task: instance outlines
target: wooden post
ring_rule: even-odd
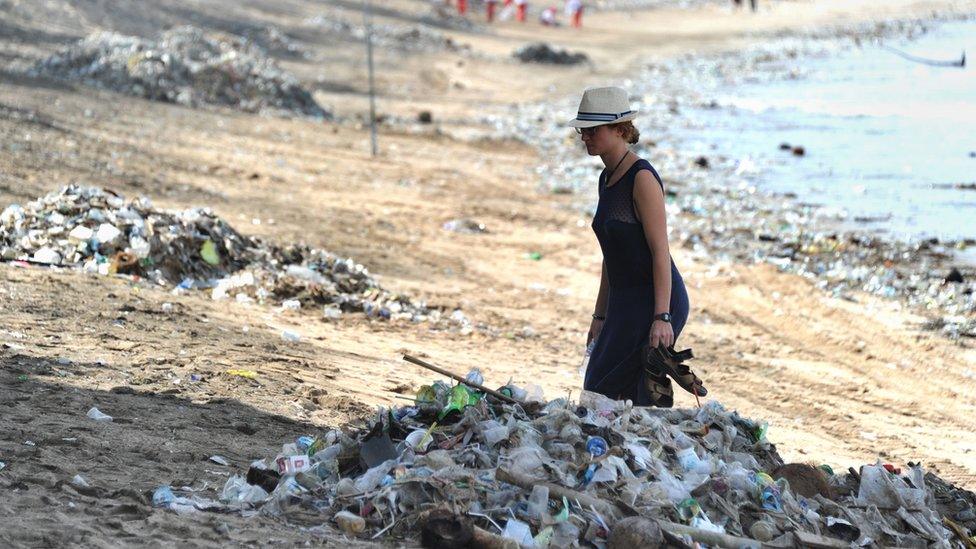
[[[371,157],[376,157],[378,153],[376,115],[374,77],[373,49],[372,42],[372,0],[365,0],[364,17],[364,25],[368,67],[368,77],[370,109]]]

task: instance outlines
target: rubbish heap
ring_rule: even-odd
[[[538,43],[529,44],[518,49],[512,55],[523,62],[545,63],[549,64],[572,65],[588,62],[589,58],[585,53],[579,52],[568,52],[570,51],[555,48],[545,43],[540,42]]]
[[[231,298],[244,302],[256,300],[320,306],[328,318],[338,318],[344,312],[362,312],[371,317],[419,321],[440,319],[440,311],[428,309],[425,304],[384,290],[362,265],[320,249],[299,245],[281,247],[241,234],[208,208],[169,211],[154,208],[146,197],[129,200],[109,190],[71,185],[23,206],[12,204],[0,212],[0,261],[22,261],[76,268],[107,275],[137,276],[177,290],[210,289],[214,299]]]
[[[463,51],[470,48],[455,42],[453,38],[444,34],[437,28],[451,28],[469,30],[473,27],[465,17],[438,14],[438,9],[444,9],[440,6],[430,8],[429,14],[418,17],[417,24],[408,24],[373,22],[370,27],[371,40],[375,46],[409,52]],[[354,21],[347,15],[341,15],[339,10],[333,9],[305,19],[304,24],[316,30],[324,30],[335,37],[349,41],[361,41],[366,38],[367,30],[358,14]]]
[[[150,99],[195,107],[205,104],[226,105],[248,112],[268,111],[319,117],[329,117],[294,76],[283,70],[254,42],[236,36],[205,32],[195,27],[183,26],[164,32],[155,41],[108,32],[96,32],[36,64],[32,70],[33,74],[64,80],[80,81],[88,85]]]
[[[691,542],[728,547],[791,547],[819,542],[817,547],[885,545],[908,547],[961,547],[934,508],[939,507],[963,537],[976,531],[971,502],[945,487],[937,490],[919,465],[912,465],[903,473],[889,464],[868,465],[846,474],[834,474],[828,466],[785,464],[766,437],[767,424],[746,419],[711,400],[699,409],[644,409],[584,391],[577,403],[561,398],[547,402],[512,384],[498,390],[507,400],[468,387],[438,381],[419,388],[414,405],[381,410],[368,426],[302,436],[284,445],[278,456],[253,462],[246,473],[229,477],[217,502],[194,496],[167,500],[161,506],[184,512],[214,508],[330,522],[349,535],[389,540],[419,537],[427,547],[653,547],[665,540],[679,547]],[[474,369],[465,379],[482,384],[481,373]],[[163,495],[171,494],[171,486],[162,486]]]

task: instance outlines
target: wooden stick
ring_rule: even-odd
[[[483,392],[490,394],[495,397],[507,402],[515,404],[521,404],[520,402],[497,391],[488,388],[480,384],[474,383],[467,380],[463,377],[433,365],[415,357],[408,355],[403,355],[404,360],[420,366],[440,374],[445,375],[459,382]]]
[[[976,545],[965,533],[964,529],[959,525],[947,517],[943,517],[943,522],[945,526],[949,528],[964,546],[967,549],[976,549]]]
[[[750,549],[762,549],[763,544],[755,540],[702,529],[658,519],[651,519],[656,521],[662,529],[680,537],[686,535],[695,541],[710,546],[725,547],[731,549],[747,548]]]
[[[475,549],[516,549],[520,546],[515,540],[503,537],[483,529],[477,526],[473,526],[473,536],[469,546]]]
[[[835,538],[830,538],[814,534],[809,532],[795,531],[793,533],[797,542],[803,546],[819,549],[840,549],[849,548],[851,544]]]

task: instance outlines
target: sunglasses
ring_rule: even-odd
[[[586,128],[575,128],[577,134],[590,136],[595,135],[599,128],[599,125],[594,127]]]

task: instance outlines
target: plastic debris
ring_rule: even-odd
[[[245,38],[219,33],[209,33],[188,25],[166,31],[153,40],[107,32],[96,32],[36,64],[33,69],[34,74],[65,80],[82,82],[88,85],[149,99],[196,107],[206,104],[225,105],[249,112],[276,112],[325,118],[331,116],[317,104],[309,91],[303,88],[295,77],[279,68],[263,49]]]
[[[578,403],[563,399],[515,404],[438,381],[423,387],[412,405],[380,412],[365,428],[304,434],[284,444],[279,454],[253,463],[246,476],[229,478],[221,497],[222,505],[243,510],[243,501],[265,513],[288,513],[292,505],[317,509],[349,535],[392,536],[397,539],[416,534],[424,512],[445,503],[476,527],[511,539],[523,546],[613,545],[617,529],[636,521],[625,518],[634,514],[656,523],[665,533],[711,545],[753,546],[782,537],[783,546],[802,545],[809,535],[848,543],[856,531],[882,545],[950,547],[952,533],[943,526],[940,517],[968,512],[973,505],[952,508],[961,497],[946,485],[935,489],[919,466],[910,466],[901,477],[879,465],[865,466],[860,474],[829,475],[832,499],[818,494],[809,498],[794,491],[786,478],[775,478],[768,471],[790,471],[767,438],[758,436],[762,422],[749,420],[711,400],[700,409],[635,408],[630,404],[583,391]],[[630,535],[655,537],[656,530],[644,522]],[[936,510],[933,489],[945,506]],[[525,390],[508,384],[510,390],[527,394]]]
[[[487,231],[485,224],[468,219],[456,219],[443,223],[443,229],[447,231],[465,234],[477,234],[486,233]]]
[[[283,476],[290,475],[308,470],[311,466],[311,462],[308,456],[299,455],[280,456],[276,461],[278,473]]]
[[[0,259],[25,260],[112,275],[144,278],[179,291],[210,289],[212,298],[322,306],[326,307],[326,315],[336,319],[344,312],[359,312],[380,320],[441,321],[441,311],[428,309],[424,303],[384,290],[362,265],[322,250],[300,245],[281,247],[241,234],[207,208],[172,211],[156,209],[146,197],[129,200],[105,189],[71,185],[22,206],[9,205],[0,216]]]
[[[200,255],[203,260],[210,265],[215,266],[220,265],[220,258],[215,245],[212,240],[206,239],[200,249]]]
[[[514,540],[518,543],[520,547],[537,547],[529,525],[516,519],[512,518],[507,521],[505,528],[502,533],[503,537]]]
[[[155,507],[168,507],[175,499],[175,495],[170,486],[161,486],[154,491],[152,498],[152,505]]]
[[[248,379],[256,379],[258,375],[255,371],[251,370],[237,369],[229,369],[225,372],[232,376],[242,377]]]
[[[113,422],[113,417],[109,415],[103,413],[95,407],[92,407],[87,413],[87,417],[96,421],[101,422]]]

